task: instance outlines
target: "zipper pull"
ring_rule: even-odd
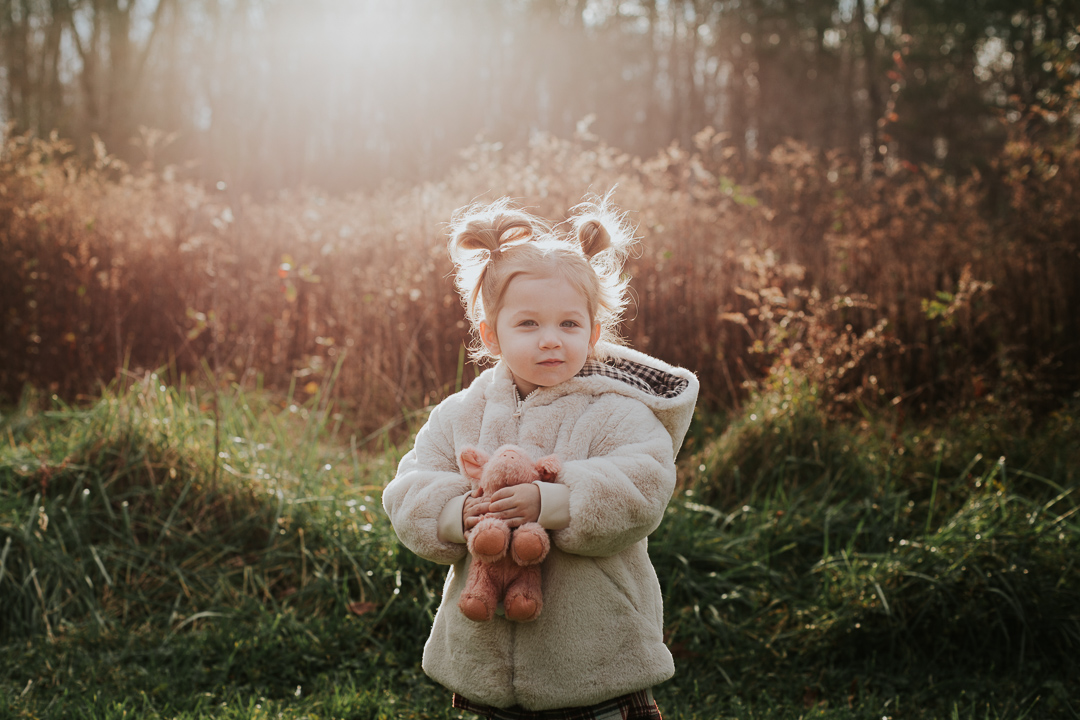
[[[515,386],[516,409],[512,416],[512,417],[516,419],[521,417],[525,403],[540,389],[538,388],[530,392],[523,400]]]

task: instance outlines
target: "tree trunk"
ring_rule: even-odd
[[[0,39],[3,45],[3,61],[7,77],[8,91],[6,101],[8,119],[14,122],[14,132],[19,133],[32,129],[32,94],[29,68],[32,61],[30,42],[29,3],[25,0],[4,0],[0,8]]]
[[[883,101],[878,84],[878,70],[876,42],[879,36],[880,24],[872,32],[867,25],[865,18],[871,11],[868,0],[860,0],[854,12],[857,16],[856,25],[862,40],[864,89],[867,97],[866,116],[863,134],[869,141],[869,148],[866,149],[865,160],[869,163],[875,164],[881,157],[879,150],[880,141],[879,122],[883,116]]]

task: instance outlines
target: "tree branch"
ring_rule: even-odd
[[[136,63],[132,80],[132,86],[136,88],[140,87],[142,79],[148,60],[150,52],[160,28],[166,7],[173,4],[174,0],[159,0],[154,12],[151,31],[141,52]]]

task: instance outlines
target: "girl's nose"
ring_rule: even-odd
[[[561,341],[557,332],[554,329],[550,329],[543,332],[540,339],[540,348],[549,349],[558,347],[561,345]]]

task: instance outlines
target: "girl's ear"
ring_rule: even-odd
[[[481,340],[485,347],[492,356],[497,357],[500,355],[498,339],[494,329],[484,321],[481,321],[479,325],[480,335]]]
[[[589,345],[590,349],[594,348],[598,341],[600,337],[601,333],[601,327],[600,323],[596,323],[593,328],[591,336]]]

